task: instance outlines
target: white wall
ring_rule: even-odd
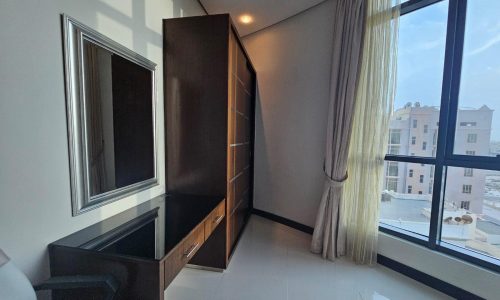
[[[243,41],[257,72],[258,88],[256,111],[255,164],[255,174],[254,207],[269,212],[288,218],[307,225],[313,226],[322,191],[324,177],[322,169],[325,145],[329,88],[330,65],[332,46],[330,41],[333,33],[331,13],[333,1],[328,1],[297,16],[245,37]]]
[[[46,246],[51,242],[163,193],[165,189],[164,184],[77,217],[71,217],[68,153],[67,140],[60,13],[66,13],[129,48],[158,64],[157,75],[159,158],[160,182],[164,182],[163,112],[162,49],[162,18],[205,14],[196,0],[49,0],[39,1],[17,0],[1,0],[0,5],[0,205],[0,246],[29,277],[34,283],[48,277],[48,259]]]
[[[256,33],[246,36],[243,40],[257,71],[258,81],[258,94],[256,114],[254,207],[278,215],[312,227],[323,188],[323,176],[322,169],[326,129],[329,89],[332,25],[330,14],[332,7],[330,0],[308,11]],[[388,257],[488,299],[498,298],[498,289],[499,275],[481,268],[396,238],[380,233],[379,252]]]

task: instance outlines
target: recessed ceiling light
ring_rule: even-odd
[[[239,17],[239,21],[244,24],[249,24],[253,22],[253,18],[252,16],[247,14],[244,14]]]

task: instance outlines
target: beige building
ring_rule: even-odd
[[[388,154],[428,157],[434,157],[436,153],[437,140],[439,123],[439,109],[435,107],[422,106],[417,102],[413,105],[409,103],[395,112],[390,123],[390,128],[388,148]],[[493,111],[486,106],[477,109],[459,109],[457,120],[457,127],[455,139],[455,153],[466,155],[490,155],[490,143],[491,127]],[[485,176],[484,171],[478,169],[456,168],[450,166],[447,170],[446,192],[445,200],[448,205],[468,210],[475,213],[482,213],[482,206],[485,182]],[[421,164],[397,162],[386,162],[384,182],[384,190],[405,194],[413,194],[428,195],[432,194],[434,166]]]

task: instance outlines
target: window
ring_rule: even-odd
[[[389,144],[394,144],[398,145],[400,144],[401,136],[401,130],[399,129],[391,129],[389,135]]]
[[[398,183],[398,179],[396,178],[387,178],[386,185],[386,190],[396,192],[397,190]]]
[[[387,176],[398,176],[398,163],[396,162],[389,162],[387,165]]]
[[[420,175],[419,178],[419,182],[422,183],[423,183],[424,179],[424,175]]]
[[[395,226],[414,233],[424,235],[428,235],[429,231],[429,219],[426,215],[430,214],[432,193],[427,193],[427,185],[423,185],[419,182],[420,174],[428,173],[432,165],[424,164],[423,168],[420,164],[401,162],[384,161],[386,171],[383,184],[380,207],[380,223],[390,226]],[[393,163],[398,163],[398,176],[386,176]],[[396,188],[395,180],[392,179],[397,179],[398,188]],[[417,193],[422,190],[422,194]]]
[[[464,181],[470,181],[470,179],[461,177],[463,170],[457,167],[448,167],[446,178],[448,183],[445,190],[445,199],[442,225],[442,241],[455,246],[464,247],[472,251],[500,259],[500,244],[493,239],[500,231],[500,225],[497,220],[498,210],[492,209],[498,202],[498,198],[492,195],[500,195],[500,171],[495,171],[479,169],[473,169],[474,177],[472,194],[464,194],[457,190],[457,186]],[[460,217],[459,222],[453,219],[458,216]],[[460,211],[460,209],[465,210],[467,212]],[[450,206],[450,210],[445,208]]]
[[[477,141],[477,134],[468,134],[467,137],[467,142],[470,143],[476,143]]]
[[[470,201],[461,201],[460,204],[460,208],[463,209],[469,210],[470,205]]]
[[[413,153],[416,149],[402,145],[397,156],[386,156],[386,164],[399,162],[398,182],[402,187],[400,192],[391,194],[391,201],[381,202],[380,230],[401,237],[427,247],[500,272],[500,243],[492,237],[500,235],[500,215],[495,207],[500,207],[500,112],[500,103],[497,98],[500,93],[500,45],[497,41],[500,34],[498,19],[500,12],[500,0],[469,1],[453,0],[413,0],[402,4],[399,30],[397,87],[394,108],[394,120],[408,120],[404,129],[401,121],[391,123],[392,129],[400,129],[400,141],[413,145],[425,141],[421,147],[426,152]],[[422,185],[420,174],[429,175],[429,179]],[[422,131],[416,130],[420,124]],[[418,174],[419,182],[414,179]]]
[[[389,145],[388,150],[388,154],[394,155],[398,155],[399,154],[400,146],[398,145]]]
[[[424,142],[422,144],[422,150],[426,150],[427,146],[427,144],[428,143]]]

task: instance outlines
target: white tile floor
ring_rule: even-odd
[[[311,236],[274,222],[256,216],[252,216],[238,245],[227,270],[221,273],[184,268],[164,293],[167,300],[220,300],[224,299],[233,300],[275,300],[350,299],[361,300],[370,299],[374,300],[417,299],[452,299],[443,294],[382,266],[372,267],[360,266],[343,259],[334,262],[326,261],[308,251]]]

